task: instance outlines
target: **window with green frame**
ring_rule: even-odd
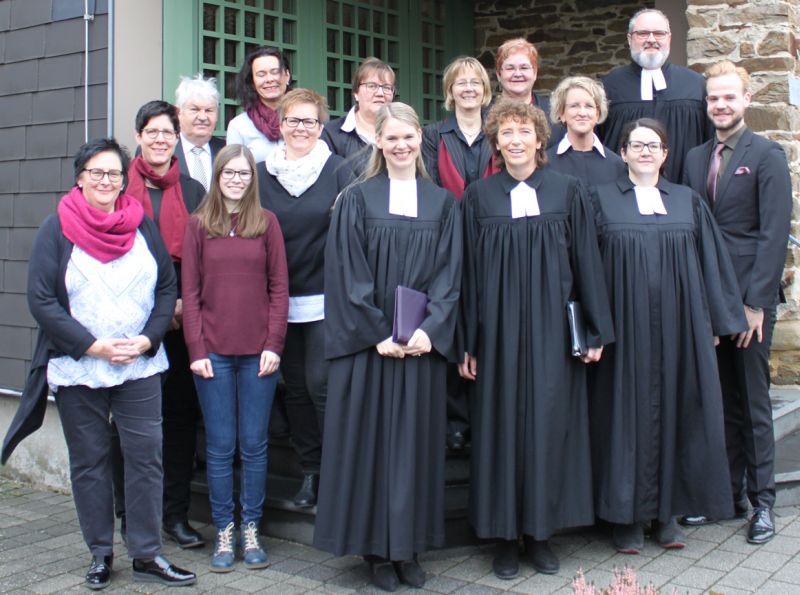
[[[223,134],[227,123],[240,109],[236,102],[234,84],[236,74],[247,52],[261,45],[279,46],[287,55],[296,85],[315,89],[327,98],[332,115],[341,115],[352,107],[352,72],[365,57],[375,56],[390,64],[397,74],[398,100],[411,104],[426,123],[442,116],[441,74],[448,61],[460,54],[472,54],[472,10],[464,10],[464,2],[457,0],[172,0],[164,3],[164,26],[165,48],[194,47],[196,52],[164,51],[164,87],[166,96],[177,84],[180,76],[200,72],[216,78],[222,97],[221,116],[217,133]]]

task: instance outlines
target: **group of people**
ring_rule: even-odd
[[[646,525],[654,542],[668,549],[687,545],[680,526],[745,515],[753,505],[747,541],[763,544],[774,536],[774,451],[769,400],[769,348],[779,294],[792,202],[788,168],[781,147],[750,132],[743,120],[750,99],[748,74],[728,61],[713,64],[703,76],[669,63],[670,23],[660,11],[645,8],[634,15],[627,30],[633,64],[612,71],[602,82],[578,75],[563,80],[548,99],[533,93],[539,57],[532,43],[513,39],[498,48],[496,72],[502,91],[494,100],[487,71],[475,58],[457,57],[443,73],[446,119],[423,127],[412,107],[395,101],[395,72],[377,57],[365,60],[353,74],[354,108],[329,122],[325,99],[311,89],[293,88],[290,65],[280,50],[259,47],[246,58],[236,82],[243,112],[228,123],[227,144],[213,137],[220,100],[213,81],[200,76],[180,82],[174,105],[158,100],[143,105],[134,119],[139,154],[132,160],[113,138],[83,144],[74,159],[75,185],[40,229],[31,254],[28,298],[41,329],[23,397],[3,447],[4,462],[20,440],[40,426],[49,387],[55,395],[69,451],[73,492],[83,535],[93,557],[85,584],[99,590],[111,582],[115,505],[136,579],[184,586],[197,578],[161,556],[161,531],[186,549],[205,543],[187,521],[198,409],[204,417],[209,498],[216,535],[210,570],[233,571],[238,551],[247,569],[269,564],[259,535],[267,484],[267,433],[279,374],[287,388],[283,404],[304,475],[294,505],[317,508],[314,545],[335,555],[364,555],[375,585],[386,590],[426,584],[416,555],[444,543],[445,444],[457,450],[471,440],[470,522],[479,538],[496,540],[493,572],[506,580],[519,573],[520,546],[537,572],[556,573],[560,565],[547,540],[563,528],[610,522],[614,548],[633,555],[643,548]],[[417,329],[402,343],[393,330],[399,287],[425,293],[426,305]],[[240,456],[240,527],[234,515],[234,456]],[[582,324],[569,324],[567,302],[575,302]],[[585,348],[573,353],[570,337],[583,331]]]

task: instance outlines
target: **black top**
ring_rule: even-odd
[[[561,154],[557,154],[557,144],[547,149],[548,167],[560,173],[574,176],[581,180],[585,185],[590,186],[614,181],[620,177],[627,175],[627,166],[620,156],[607,147],[604,147],[605,157],[594,147],[589,151],[575,151],[571,147]]]
[[[275,214],[278,219],[284,239],[289,277],[289,296],[318,295],[324,293],[324,250],[333,206],[337,196],[353,179],[353,172],[342,157],[330,155],[315,183],[297,198],[289,194],[275,176],[269,173],[264,162],[257,164],[261,205]]]
[[[354,129],[348,133],[341,128],[347,116],[343,116],[326,122],[320,137],[330,148],[333,153],[346,159],[347,163],[356,176],[360,176],[364,171],[372,151],[372,145],[364,142]]]

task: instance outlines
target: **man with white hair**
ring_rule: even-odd
[[[632,58],[631,64],[614,69],[602,79],[609,102],[609,113],[606,121],[599,131],[605,145],[618,152],[621,132],[626,123],[645,117],[657,119],[666,127],[668,137],[669,156],[665,164],[665,177],[673,182],[680,182],[687,152],[692,148],[710,139],[714,130],[706,116],[704,79],[701,75],[687,68],[667,62],[670,50],[671,36],[669,20],[661,11],[654,9],[642,9],[634,14],[629,23],[627,36]]]
[[[220,96],[214,78],[205,79],[201,73],[193,77],[183,77],[175,92],[175,104],[179,110],[180,136],[175,152],[178,159],[181,172],[191,176],[209,190],[213,170],[212,166],[214,156],[225,144],[224,140],[213,136],[219,113],[219,104]]]

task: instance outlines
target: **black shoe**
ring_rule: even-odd
[[[400,583],[394,566],[391,561],[375,556],[367,556],[366,559],[370,567],[371,578],[373,585],[382,590],[392,592],[396,590]]]
[[[631,524],[616,524],[613,526],[612,541],[615,548],[619,553],[636,555],[640,553],[644,547],[644,531],[641,523],[633,523]]]
[[[454,431],[456,432],[448,433],[446,441],[447,447],[450,450],[456,451],[460,451],[464,449],[467,442],[467,438],[465,433],[460,431]]]
[[[519,545],[517,540],[501,540],[497,541],[492,567],[496,577],[505,580],[513,579],[519,574]]]
[[[658,521],[653,521],[651,537],[662,547],[666,549],[683,549],[686,545],[686,535],[679,529],[676,518],[672,518],[668,523],[662,523]]]
[[[551,549],[547,540],[535,540],[525,535],[524,541],[527,558],[537,572],[545,574],[556,574],[561,566],[558,559]]]
[[[749,543],[758,545],[763,544],[771,540],[775,536],[774,521],[774,514],[771,508],[765,507],[755,507],[750,522],[747,537]]]
[[[395,571],[398,577],[401,582],[408,585],[413,588],[421,588],[425,585],[426,579],[425,571],[420,567],[416,559],[394,562]]]
[[[165,522],[162,526],[162,530],[164,534],[177,543],[180,548],[185,549],[200,547],[204,546],[205,542],[199,532],[192,528],[186,520],[172,522]]]
[[[127,547],[127,533],[126,514],[122,513],[120,517],[120,533],[121,539],[123,544]]]
[[[293,502],[296,507],[301,508],[310,508],[316,505],[319,483],[319,474],[305,474],[300,489],[295,496]]]
[[[749,509],[749,500],[745,497],[741,499],[734,502],[734,519],[744,519],[748,517]]]
[[[165,558],[159,555],[154,558],[149,560],[137,559],[133,559],[133,577],[135,581],[144,582],[155,582],[170,586],[182,586],[191,585],[196,582],[196,577],[195,573],[179,568],[173,565]]]
[[[99,590],[109,586],[113,562],[113,555],[103,556],[104,557],[93,556],[90,567],[85,578],[85,583],[88,588],[94,590]]]

